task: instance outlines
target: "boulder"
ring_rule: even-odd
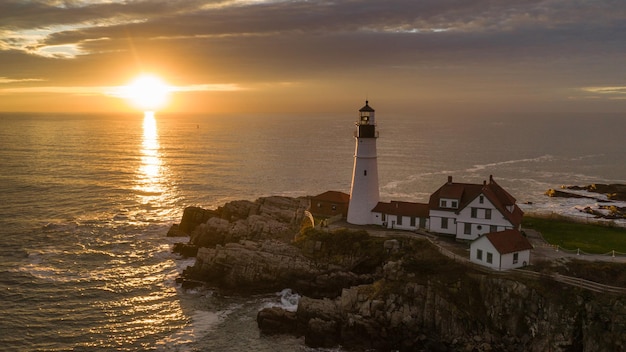
[[[230,202],[214,211],[192,207],[186,208],[179,229],[191,235],[190,242],[200,247],[213,247],[218,244],[223,244],[245,240],[277,240],[289,242],[294,238],[300,228],[308,202],[305,198],[275,197],[260,198],[254,202],[241,200]]]
[[[280,289],[290,286],[293,282],[307,278],[315,277],[321,273],[307,258],[301,255],[298,249],[288,244],[276,241],[268,241],[260,243],[249,241],[244,241],[240,243],[229,243],[223,246],[218,244],[215,248],[202,247],[198,250],[196,262],[189,273],[196,279],[205,280],[222,289],[237,289],[246,288],[252,291],[267,291]]]
[[[166,235],[168,237],[185,237],[189,236],[189,234],[181,230],[180,229],[179,224],[172,224]]]
[[[339,337],[338,322],[331,320],[325,320],[318,318],[313,318],[308,321],[305,336],[305,344],[310,347],[317,348],[329,348],[337,346],[340,340]]]
[[[175,243],[172,250],[175,253],[179,254],[185,258],[194,257],[196,256],[198,251],[198,247],[196,245],[181,243]]]
[[[281,334],[288,334],[297,335],[299,331],[297,317],[295,312],[285,310],[279,307],[272,307],[268,308],[265,308],[258,312],[257,317],[257,324],[261,332],[261,333],[270,335]]]
[[[209,218],[215,215],[215,211],[205,209],[198,207],[191,206],[184,209],[182,218],[178,229],[184,233],[188,235],[199,225],[206,222]]]

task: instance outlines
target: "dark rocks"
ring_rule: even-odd
[[[260,330],[263,334],[273,335],[276,334],[285,334],[298,335],[301,330],[298,325],[297,317],[295,312],[285,310],[278,307],[272,307],[270,308],[265,308],[258,312],[257,317],[257,323]]]
[[[618,207],[614,205],[606,205],[618,201],[626,201],[626,185],[620,184],[592,184],[585,186],[562,186],[562,189],[574,191],[585,191],[594,194],[603,194],[606,199],[590,195],[586,195],[553,189],[549,189],[545,194],[550,197],[575,198],[589,199],[595,202],[605,204],[597,206],[597,209],[590,206],[584,207],[579,211],[593,215],[597,218],[612,219],[622,219],[626,218],[626,207]]]
[[[191,244],[179,243],[175,243],[172,250],[173,252],[181,255],[182,256],[187,258],[196,256],[198,251],[198,246]]]
[[[186,237],[189,235],[180,229],[179,224],[172,224],[172,225],[168,231],[166,236],[169,237]]]
[[[178,230],[188,235],[199,225],[207,221],[210,217],[215,216],[215,211],[205,209],[198,207],[188,207],[184,209],[183,214]]]
[[[589,192],[602,194],[606,195],[608,199],[612,200],[621,201],[626,201],[626,185],[622,184],[593,184],[585,186],[570,186],[566,189],[579,190],[585,190]]]
[[[571,198],[580,198],[591,199],[597,201],[601,201],[595,197],[587,196],[568,192],[556,190],[554,189],[550,189],[544,193],[550,197]]]
[[[313,318],[308,321],[305,333],[305,344],[310,347],[317,348],[330,348],[338,345],[339,341],[338,323],[334,321],[323,320],[318,318]]]
[[[622,184],[591,184],[584,186],[561,186],[562,189],[577,191],[586,191],[591,193],[602,194],[606,196],[608,200],[619,201],[626,201],[626,185]],[[546,192],[546,195],[553,197],[583,198],[598,199],[595,197],[582,195],[564,191],[559,191],[551,189]]]

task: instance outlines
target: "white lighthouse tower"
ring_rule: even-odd
[[[375,115],[375,110],[370,107],[367,100],[365,106],[359,110],[359,119],[356,123],[355,140],[356,140],[355,155],[350,197],[347,219],[348,223],[363,225],[372,223],[372,209],[376,206],[379,201],[379,191],[376,140],[379,134],[376,130]]]

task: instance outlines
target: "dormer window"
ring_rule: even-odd
[[[440,207],[443,208],[455,209],[458,208],[458,200],[448,199],[441,199],[440,202]]]
[[[484,197],[485,196],[481,195],[479,197],[479,203],[482,204],[484,203]]]

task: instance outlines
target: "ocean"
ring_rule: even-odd
[[[174,280],[193,259],[182,259],[171,253],[172,244],[186,239],[165,237],[170,224],[178,222],[186,205],[214,208],[230,200],[256,198],[269,195],[306,196],[330,190],[349,192],[353,161],[355,116],[322,114],[282,115],[251,115],[34,114],[0,113],[0,346],[0,351],[148,351],[314,351],[305,347],[301,338],[260,336],[255,322],[256,313],[265,306],[294,304],[288,291],[256,296],[222,296],[209,290],[182,290]],[[378,111],[378,163],[382,200],[424,201],[452,175],[456,182],[480,183],[491,175],[530,213],[555,213],[584,217],[579,209],[596,205],[593,200],[548,198],[543,194],[548,188],[595,183],[626,183],[626,152],[623,146],[626,117],[618,114],[516,114],[447,118],[387,115]]]

